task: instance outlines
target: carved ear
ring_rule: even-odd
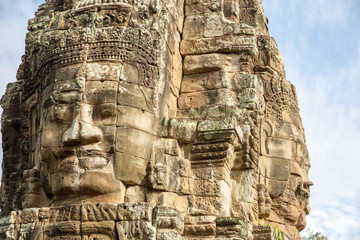
[[[265,141],[267,137],[270,137],[274,135],[274,127],[270,122],[270,121],[264,119],[262,122],[261,128],[261,132],[260,149],[262,155],[265,154],[266,151],[265,146]]]
[[[266,137],[270,137],[273,136],[273,132],[274,133],[272,124],[269,121],[265,120],[264,119],[262,128],[264,133],[265,133]]]

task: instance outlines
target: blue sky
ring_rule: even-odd
[[[311,160],[310,178],[315,184],[312,190],[310,199],[312,210],[311,214],[307,217],[308,227],[322,232],[332,240],[345,239],[360,240],[360,158],[357,150],[360,149],[360,34],[359,26],[360,18],[360,1],[353,0],[263,0],[265,14],[269,19],[269,27],[270,33],[276,40],[283,56],[288,79],[296,86],[299,100],[300,109],[306,133],[307,143]]]
[[[358,151],[360,147],[360,6],[359,0],[263,0],[266,15],[269,19],[269,25],[270,33],[276,40],[283,56],[288,79],[296,86],[299,99],[301,114],[306,132],[307,141],[312,167],[310,173],[310,178],[315,184],[311,193],[311,200],[312,213],[307,217],[308,227],[316,231],[321,231],[332,240],[345,239],[360,240],[360,155]],[[0,30],[1,34],[0,43],[0,95],[4,94],[6,83],[16,81],[16,73],[24,48],[27,20],[33,17],[38,5],[44,2],[43,0],[0,0]]]

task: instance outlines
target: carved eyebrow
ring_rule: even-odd
[[[59,104],[70,104],[82,101],[83,93],[79,91],[73,90],[75,91],[58,92],[54,91],[52,94],[52,97],[55,102]]]
[[[117,104],[113,103],[101,103],[93,105],[99,107],[97,108],[105,109],[109,109],[113,110],[112,109],[116,110],[117,108]]]

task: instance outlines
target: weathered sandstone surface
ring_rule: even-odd
[[[2,100],[3,167],[1,200],[0,239],[66,239],[70,240],[91,239],[140,239],[159,240],[222,239],[265,240],[282,239],[297,240],[306,223],[305,215],[309,213],[309,187],[313,183],[307,178],[310,164],[294,86],[286,80],[282,58],[275,42],[269,34],[261,0],[47,0],[29,22],[25,53],[15,83],[10,83]]]

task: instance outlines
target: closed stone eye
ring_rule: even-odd
[[[104,118],[116,116],[117,110],[116,111],[116,106],[112,104],[103,104],[105,105],[100,105],[98,109],[99,114],[98,114],[100,118]]]
[[[102,109],[100,113],[101,116],[103,117],[107,117],[114,116],[116,114],[116,110],[111,108],[104,108],[106,109]]]
[[[72,120],[72,111],[70,107],[66,106],[53,106],[50,112],[51,115],[50,116],[51,121],[56,122],[71,122]]]

